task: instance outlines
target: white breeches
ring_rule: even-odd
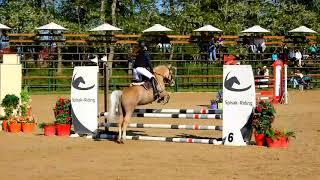
[[[140,76],[144,76],[148,78],[149,79],[150,79],[155,76],[149,71],[145,68],[141,67],[138,67],[133,69],[133,73],[134,79],[139,81],[139,79],[140,81],[142,77]]]

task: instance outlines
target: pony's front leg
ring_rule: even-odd
[[[168,103],[170,99],[170,95],[168,93],[164,98],[164,102],[162,104],[164,105]]]
[[[168,92],[164,91],[160,94],[160,96],[159,100],[161,100],[158,102],[162,102],[162,105],[164,105],[168,103],[170,99],[170,96]]]

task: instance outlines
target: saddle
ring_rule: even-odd
[[[143,80],[145,81],[137,82],[133,82],[129,85],[132,86],[141,86],[145,89],[147,90],[152,89],[152,85],[150,81],[148,80]]]
[[[146,90],[153,90],[152,82],[148,80],[144,80],[140,82],[133,82],[129,85],[132,86],[141,86]],[[159,99],[158,100],[157,102],[159,103],[163,101],[164,99],[164,97],[160,98],[159,96],[154,96],[154,100],[155,100]],[[161,91],[160,92],[161,94]]]

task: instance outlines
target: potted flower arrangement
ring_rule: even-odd
[[[257,105],[253,116],[253,122],[252,124],[255,131],[254,136],[255,136],[256,144],[256,145],[261,146],[265,145],[265,136],[270,133],[273,121],[274,121],[275,115],[275,110],[272,104],[268,102],[264,101],[260,101]]]
[[[59,98],[59,99],[56,103],[54,110],[55,118],[55,122],[58,136],[69,136],[70,134],[71,125],[72,121],[71,114],[71,103],[70,99]]]
[[[18,119],[14,116],[14,112],[17,108],[19,104],[19,99],[16,95],[12,94],[7,94],[2,101],[1,105],[4,109],[5,115],[5,119],[2,124],[2,126],[3,130],[7,131],[12,129],[14,131],[10,131],[12,132],[21,131],[17,129],[19,129],[20,123],[18,123]]]
[[[267,132],[266,143],[267,141],[267,146],[273,148],[279,148],[284,147],[284,148],[288,147],[290,138],[295,138],[295,133],[294,131],[286,130],[282,131],[273,129],[271,129]]]
[[[35,128],[35,124],[36,125],[34,116],[32,116],[32,109],[30,104],[31,102],[31,98],[27,87],[25,87],[20,94],[21,98],[21,104],[19,109],[21,117],[21,123],[22,121],[21,127],[22,125],[22,131],[25,132],[33,132]]]
[[[24,117],[21,120],[21,126],[22,132],[26,133],[30,133],[34,132],[36,123],[35,120],[34,116],[30,116],[32,115]]]
[[[222,109],[223,97],[223,93],[222,91],[218,91],[217,96],[216,94],[216,98],[211,100],[211,104],[210,108],[213,109]]]
[[[20,119],[21,120],[19,116],[11,116],[8,121],[8,124],[9,132],[14,133],[22,132],[21,131],[21,123]]]
[[[56,127],[54,123],[48,123],[45,122],[41,123],[37,126],[41,129],[44,129],[44,135],[47,136],[55,136],[56,132]]]

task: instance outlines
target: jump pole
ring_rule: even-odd
[[[284,66],[284,94],[285,92],[284,96],[285,104],[288,104],[288,96],[287,81],[287,72],[288,66],[286,63]]]
[[[134,112],[136,114],[154,113],[161,114],[197,114],[201,116],[203,113],[203,115],[207,115],[211,116],[211,114],[222,114],[223,111],[218,109],[135,109]],[[108,112],[102,112],[98,115],[101,116],[103,116],[107,117],[108,116]]]
[[[193,119],[222,119],[222,114],[180,114],[162,113],[135,113],[131,116],[134,117],[138,117],[155,118],[176,118]],[[106,118],[108,117],[108,113],[101,113],[100,115],[105,117]]]
[[[203,139],[185,138],[181,138],[163,137],[145,136],[126,136],[126,139],[129,140],[136,140],[151,141],[155,141],[170,142],[189,143],[194,143],[209,144],[218,145],[222,145],[223,143],[222,139]],[[94,138],[101,139],[113,140],[117,139],[117,135],[99,134]]]
[[[214,126],[200,125],[194,124],[196,125],[185,125],[167,124],[153,124],[135,123],[129,123],[128,126],[130,128],[149,128],[166,129],[177,129],[194,130],[217,130],[222,131],[224,127],[220,126]],[[118,123],[100,123],[99,126],[112,127],[118,127]]]
[[[135,109],[134,113],[167,113],[184,114],[222,114],[222,110],[216,109]]]

